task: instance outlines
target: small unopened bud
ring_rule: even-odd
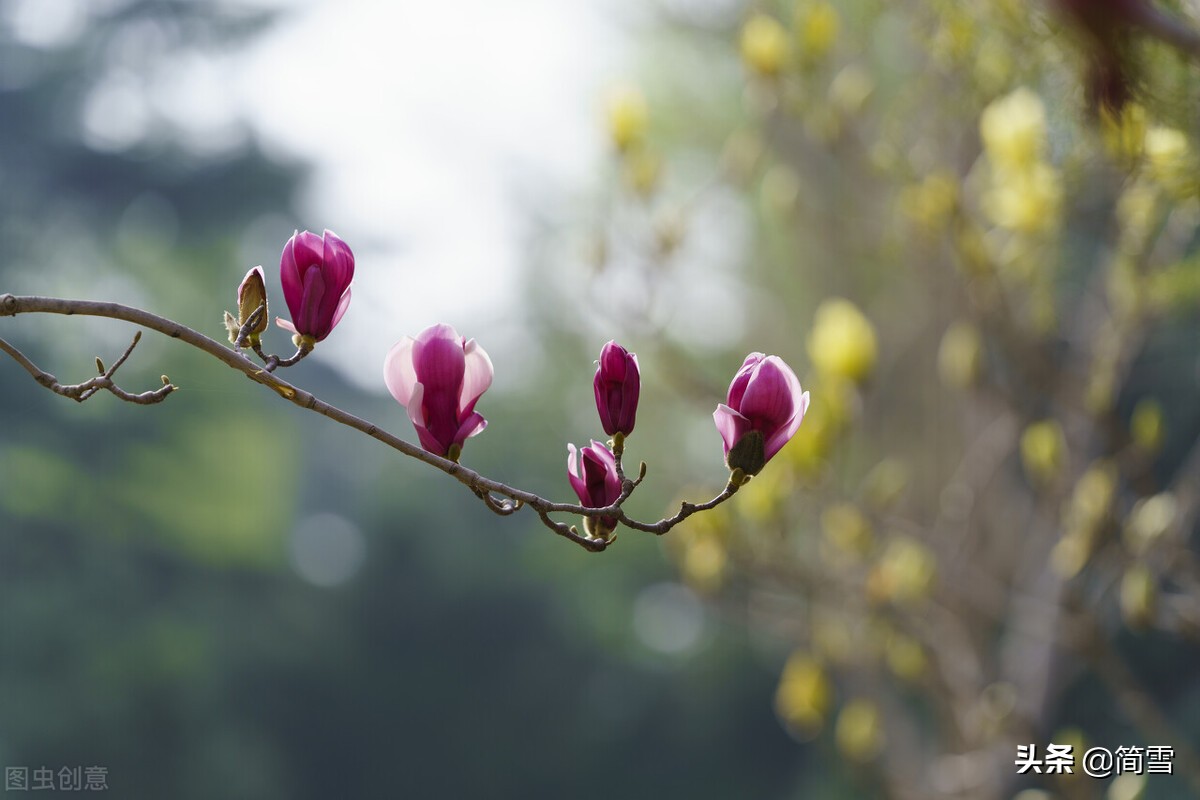
[[[97,356],[95,359],[95,363],[98,374],[102,375],[107,371],[104,364],[100,357]]]
[[[254,324],[247,332],[248,340],[252,343],[257,342],[258,338],[267,327],[269,320],[264,272],[261,266],[256,266],[247,272],[238,288],[238,314],[237,325],[239,332],[257,312],[257,318]],[[236,334],[231,331],[231,335],[236,339]],[[228,318],[225,324],[229,325]]]

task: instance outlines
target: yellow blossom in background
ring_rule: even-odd
[[[876,335],[873,325],[852,302],[841,298],[833,298],[823,301],[818,307],[814,315],[813,328],[807,340],[807,351],[812,362],[820,372],[845,378],[860,384],[869,376],[875,364],[877,353]]]
[[[789,53],[789,38],[785,29],[774,17],[757,12],[747,20],[742,29],[740,39],[740,50],[743,61],[753,70],[763,76],[772,77],[778,74],[786,63]]]
[[[1126,522],[1124,533],[1124,541],[1129,551],[1135,555],[1143,555],[1153,547],[1173,526],[1178,516],[1178,504],[1174,494],[1170,492],[1162,492],[1151,497],[1142,499],[1135,503]]]
[[[1158,590],[1154,576],[1144,563],[1135,563],[1126,570],[1120,583],[1119,598],[1122,615],[1128,626],[1135,629],[1148,627],[1152,623],[1156,612]]]
[[[911,477],[911,471],[902,459],[892,457],[883,459],[868,472],[863,481],[862,494],[868,506],[877,511],[883,511],[892,507],[901,499],[908,487]]]
[[[796,7],[794,23],[801,55],[807,61],[812,62],[820,60],[830,52],[836,42],[840,25],[839,15],[833,4],[824,0],[802,0]]]
[[[885,649],[885,658],[888,666],[894,675],[905,681],[914,681],[921,677],[927,666],[927,660],[923,649],[919,642],[904,634],[897,632],[893,632],[887,637]]]
[[[787,660],[776,692],[775,705],[778,714],[795,734],[804,739],[814,738],[823,725],[833,699],[833,688],[819,661],[807,653],[797,651]]]
[[[811,620],[811,639],[814,649],[827,661],[834,664],[849,664],[855,655],[855,644],[852,630],[853,622],[844,615],[827,611],[814,611]]]
[[[606,99],[606,107],[608,130],[611,141],[620,150],[624,151],[642,142],[646,134],[649,116],[648,107],[644,96],[638,87],[628,85],[621,85],[611,89]]]
[[[1113,779],[1108,789],[1106,800],[1142,800],[1147,780],[1145,775],[1130,772],[1126,772]]]
[[[723,506],[706,513],[693,515],[679,530],[679,535],[670,538],[667,542],[668,550],[674,557],[685,583],[694,590],[701,593],[710,593],[719,589],[723,583],[728,567],[728,540],[732,522],[728,508]],[[694,497],[695,491],[682,495]],[[673,505],[678,508],[679,499]]]
[[[881,717],[878,708],[870,700],[856,699],[846,704],[839,715],[836,726],[836,740],[841,753],[851,760],[862,762],[869,761],[876,757],[882,748],[884,740]]]
[[[1064,523],[1068,533],[1079,533],[1090,537],[1094,535],[1109,513],[1116,492],[1117,472],[1115,464],[1109,460],[1104,459],[1093,462],[1076,483],[1064,516]]]
[[[1057,225],[1062,199],[1062,181],[1058,171],[1045,163],[1034,163],[1022,169],[993,168],[991,183],[985,191],[981,201],[984,212],[995,225],[1008,230],[1023,233],[1038,233],[1053,230]]]
[[[980,120],[980,131],[985,151],[993,165],[1005,169],[1021,171],[1040,161],[1045,151],[1047,138],[1045,109],[1042,100],[1028,88],[1021,87],[1004,97],[994,101],[984,110]]]
[[[1134,442],[1140,450],[1146,453],[1155,454],[1161,449],[1165,438],[1165,423],[1161,405],[1154,398],[1145,398],[1138,402],[1134,409],[1130,424],[1130,432]]]
[[[1056,543],[1050,554],[1050,563],[1055,573],[1064,579],[1070,579],[1079,573],[1086,565],[1092,553],[1094,543],[1092,537],[1084,533],[1076,531],[1067,533]]]
[[[982,371],[983,357],[983,344],[982,337],[975,325],[965,322],[956,322],[947,328],[939,346],[937,363],[940,377],[945,385],[955,388],[966,388],[976,383]]]
[[[935,555],[922,543],[908,536],[898,536],[889,541],[876,567],[874,588],[880,598],[898,604],[914,603],[928,596],[932,588],[936,570]]]
[[[844,556],[848,556],[856,560],[866,555],[872,545],[873,536],[870,522],[856,507],[848,503],[839,503],[826,508],[821,515],[821,529],[825,542]]]
[[[1066,454],[1066,443],[1064,434],[1058,422],[1051,419],[1030,424],[1021,435],[1020,444],[1020,452],[1023,465],[1028,476],[1037,483],[1048,483],[1058,476],[1065,464]]]
[[[792,477],[789,469],[783,468],[774,468],[760,473],[739,491],[738,511],[746,520],[757,523],[767,522],[777,516],[782,503],[792,495]]]
[[[935,231],[943,228],[950,219],[958,203],[958,182],[956,176],[948,171],[937,171],[928,175],[919,183],[904,187],[899,196],[899,206],[914,222],[928,230]]]
[[[1146,133],[1144,141],[1144,149],[1149,175],[1169,192],[1177,197],[1183,197],[1194,193],[1197,186],[1197,163],[1186,135],[1177,129],[1159,126],[1149,129]]]
[[[1125,104],[1120,111],[1114,111],[1107,105],[1102,106],[1100,110],[1101,131],[1105,148],[1111,157],[1124,164],[1132,164],[1140,158],[1143,152],[1147,128],[1146,110],[1137,103],[1130,102]]]
[[[643,197],[651,195],[657,187],[662,171],[663,163],[661,155],[649,149],[641,147],[627,151],[622,161],[622,173],[625,183],[635,192]]]
[[[858,64],[850,64],[845,67],[834,77],[829,88],[829,99],[831,104],[846,116],[853,116],[859,113],[875,89],[875,82],[870,72],[864,67]]]

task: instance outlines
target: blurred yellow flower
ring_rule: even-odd
[[[615,146],[620,150],[626,150],[640,143],[645,137],[649,116],[648,108],[644,95],[635,85],[619,85],[609,90],[606,100],[606,110],[609,136]]]
[[[787,660],[776,693],[775,702],[777,713],[799,737],[814,738],[822,726],[832,701],[833,688],[820,663],[813,656],[798,650]]]
[[[773,17],[760,13],[756,13],[748,19],[742,29],[740,39],[740,50],[743,61],[753,70],[763,76],[771,77],[778,74],[786,62],[789,52],[788,35],[783,26]]]
[[[1165,426],[1164,417],[1161,405],[1153,398],[1144,398],[1137,403],[1132,414],[1130,425],[1130,432],[1134,442],[1139,449],[1146,453],[1155,454],[1161,449],[1165,438]]]
[[[836,42],[840,24],[839,16],[834,4],[821,0],[814,2],[803,1],[797,5],[794,19],[795,27],[802,57],[808,61],[818,61],[828,54]]]
[[[854,505],[847,503],[840,503],[828,507],[821,513],[821,527],[824,539],[830,545],[842,554],[856,558],[864,556],[869,550],[872,544],[872,530],[870,522]]]
[[[1120,606],[1123,618],[1128,626],[1135,629],[1149,626],[1153,621],[1156,611],[1158,589],[1154,576],[1146,565],[1139,562],[1130,566],[1122,576],[1119,593]]]
[[[1144,498],[1135,503],[1126,522],[1124,533],[1124,541],[1129,551],[1135,555],[1143,555],[1172,528],[1178,515],[1178,504],[1174,495],[1170,492],[1163,492],[1148,498]]]
[[[878,709],[871,701],[863,699],[855,699],[846,704],[839,715],[836,726],[836,740],[839,748],[846,757],[852,760],[862,762],[871,760],[877,756],[882,747],[884,738],[880,716]]]
[[[908,604],[926,598],[932,589],[936,570],[936,559],[932,552],[922,543],[908,536],[897,536],[887,543],[876,569],[876,588],[882,598],[897,604]]]
[[[877,353],[876,336],[874,328],[870,322],[854,304],[842,298],[832,298],[822,302],[815,312],[813,329],[807,339],[807,351],[813,363],[820,372],[849,379],[855,382],[862,382],[869,376],[875,364]]]
[[[886,510],[899,501],[909,485],[911,474],[909,467],[899,458],[889,457],[883,459],[868,472],[863,481],[863,497],[869,506],[878,511]]]
[[[1144,148],[1149,174],[1168,191],[1179,197],[1193,194],[1197,186],[1197,163],[1186,135],[1180,130],[1159,126],[1150,129],[1145,133]]]
[[[1126,103],[1119,111],[1114,111],[1107,105],[1101,106],[1100,113],[1101,131],[1105,148],[1111,157],[1124,164],[1132,164],[1142,156],[1147,130],[1147,119],[1145,110],[1139,103]]]
[[[1046,164],[1038,162],[1021,169],[993,168],[992,179],[981,200],[982,208],[990,220],[1000,228],[1023,233],[1037,233],[1052,230],[1057,226],[1063,191],[1061,178],[1057,170]]]
[[[958,183],[956,177],[948,171],[938,171],[928,175],[919,183],[905,187],[899,195],[899,205],[913,221],[930,231],[940,230],[949,221],[958,203]]]
[[[980,131],[986,153],[993,164],[1006,169],[1019,170],[1029,167],[1040,160],[1046,147],[1046,115],[1042,100],[1028,88],[1021,87],[1004,97],[996,100],[986,107],[980,119]]]
[[[1030,424],[1021,435],[1020,450],[1023,465],[1028,476],[1037,483],[1048,483],[1059,475],[1065,463],[1066,453],[1066,443],[1064,434],[1059,423],[1051,418]]]
[[[974,384],[981,374],[983,362],[983,343],[981,334],[973,324],[966,322],[956,322],[947,329],[940,343],[937,362],[939,374],[944,384],[956,388],[966,388]]]
[[[916,681],[924,672],[927,665],[927,660],[923,649],[919,642],[904,634],[897,632],[892,632],[887,641],[885,653],[886,661],[890,670],[899,678],[906,681]]]

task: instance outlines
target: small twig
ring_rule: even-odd
[[[106,390],[123,401],[144,405],[159,403],[177,388],[164,377],[163,384],[160,388],[135,394],[125,391],[112,380],[112,376],[127,359],[140,340],[141,332],[138,330],[129,346],[110,368],[103,370],[103,363],[97,357],[97,366],[102,370],[100,375],[77,384],[61,384],[54,375],[41,369],[15,347],[0,337],[0,348],[14,359],[41,385],[59,395],[70,398],[78,402],[83,402],[101,390]]]

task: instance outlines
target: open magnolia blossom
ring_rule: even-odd
[[[713,415],[716,426],[722,437],[727,466],[732,470],[740,469],[747,475],[754,475],[789,441],[799,428],[809,404],[809,393],[802,390],[800,383],[792,369],[779,357],[755,352],[748,356],[732,381],[728,390],[726,403],[719,404]]]
[[[280,274],[285,301],[292,316],[292,320],[276,319],[279,326],[308,341],[308,346],[325,339],[342,318],[350,303],[355,264],[354,257],[349,247],[329,229],[321,237],[308,231],[295,233],[284,246],[280,264]]]
[[[406,337],[391,348],[385,359],[384,380],[392,396],[406,408],[423,448],[432,453],[457,461],[465,440],[483,431],[488,423],[474,408],[479,398],[491,386],[494,370],[488,354],[473,339],[465,340],[450,325],[438,324],[426,329],[416,337]]]
[[[634,427],[640,391],[640,372],[636,355],[628,351],[614,341],[610,341],[603,347],[594,379],[594,391],[597,408],[605,434],[612,436],[620,432],[624,437],[630,435]]]
[[[590,508],[605,508],[618,500],[622,489],[614,454],[604,445],[594,440],[580,451],[572,444],[568,444],[567,472],[570,483],[583,506]],[[605,539],[610,537],[618,522],[614,517],[585,517],[584,522],[586,532],[594,538]]]

